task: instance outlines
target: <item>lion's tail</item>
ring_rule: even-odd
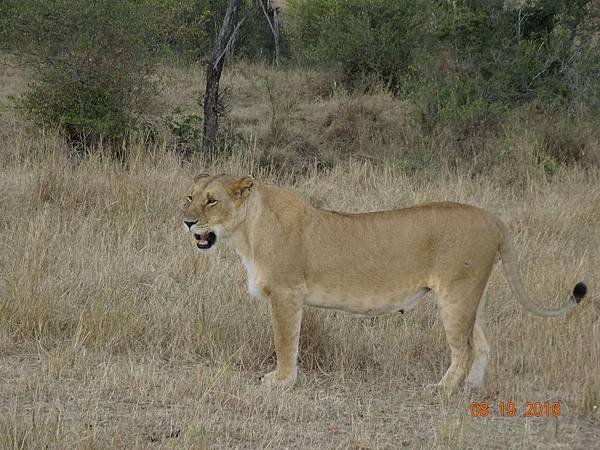
[[[583,282],[578,282],[560,309],[552,310],[542,309],[534,304],[524,287],[518,267],[517,257],[510,233],[506,227],[498,220],[502,230],[503,239],[499,249],[502,261],[503,270],[513,293],[523,307],[532,314],[544,317],[550,317],[563,316],[578,305],[584,298],[587,292],[587,285]]]

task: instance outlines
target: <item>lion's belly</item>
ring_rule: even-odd
[[[425,287],[412,292],[408,291],[385,293],[361,294],[357,295],[350,292],[346,292],[342,290],[325,289],[318,287],[313,287],[307,294],[305,301],[306,305],[325,308],[337,309],[356,314],[369,315],[389,314],[399,311],[406,311],[412,309],[418,302],[429,290]]]

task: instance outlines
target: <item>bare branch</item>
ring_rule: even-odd
[[[216,71],[217,67],[217,66],[220,61],[225,55],[226,54],[235,38],[235,36],[238,30],[244,21],[245,19],[245,15],[239,22],[236,26],[231,35],[225,47],[221,53],[218,56],[216,60],[213,65],[213,67]]]

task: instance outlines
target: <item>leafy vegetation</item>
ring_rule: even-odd
[[[73,2],[65,0],[54,0],[47,2],[25,2],[22,6],[21,26],[32,34],[23,47],[37,56],[29,91],[21,98],[20,105],[25,114],[37,124],[62,130],[68,141],[78,148],[95,144],[102,140],[117,142],[126,138],[131,131],[139,127],[142,116],[154,92],[154,83],[151,78],[154,66],[153,47],[155,40],[147,27],[144,14],[136,8],[134,3],[122,2],[79,0]]]
[[[134,131],[144,131],[144,117],[156,91],[155,65],[160,60],[170,60],[174,57],[188,61],[201,60],[210,53],[224,7],[223,2],[214,0],[171,2],[155,0],[115,2],[108,0],[52,0],[45,2],[8,0],[2,7],[4,47],[34,56],[34,74],[30,88],[18,102],[22,110],[36,125],[60,129],[76,149],[93,146],[102,141],[119,144]],[[268,47],[265,29],[252,33],[238,33],[235,46],[238,54],[256,57]],[[251,30],[268,27],[258,10],[246,2],[243,17],[244,25]],[[195,132],[196,124],[182,123],[176,127],[177,134]]]
[[[587,112],[597,109],[598,95],[589,96],[591,86],[598,87],[600,56],[597,44],[590,39],[590,28],[597,27],[598,16],[591,1],[541,0],[512,6],[498,2],[470,0],[447,2],[428,0],[413,1],[351,0],[291,0],[289,33],[296,57],[303,63],[340,66],[350,80],[372,77],[385,81],[398,95],[416,100],[421,106],[424,124],[429,128],[456,124],[467,127],[478,124],[488,127],[500,113],[513,107],[534,101],[554,110],[579,102]]]
[[[598,136],[587,131],[581,140],[568,130],[597,130],[600,123],[600,49],[598,45],[600,15],[592,0],[543,0],[492,2],[481,0],[289,0],[283,14],[283,39],[286,70],[332,70],[337,73],[332,86],[320,86],[318,96],[335,96],[342,90],[352,96],[385,91],[412,106],[420,131],[437,143],[442,139],[457,143],[448,158],[457,164],[474,158],[492,165],[505,156],[485,154],[487,138],[502,139],[519,116],[534,117],[545,124],[560,123],[553,134],[551,125],[535,128],[545,157],[532,156],[532,160],[550,160],[559,165],[586,160]],[[226,7],[221,0],[130,0],[116,4],[107,0],[52,0],[45,2],[7,0],[0,5],[0,34],[4,48],[36,56],[33,82],[21,101],[22,110],[38,125],[61,128],[71,143],[93,145],[100,140],[119,143],[133,132],[144,131],[144,116],[150,113],[158,78],[153,75],[156,62],[174,65],[207,62]],[[273,61],[273,39],[261,9],[255,0],[244,0],[239,23],[228,57],[260,64]],[[281,159],[289,146],[297,148],[294,158],[303,167],[325,141],[313,142],[301,135],[287,136],[284,130],[294,107],[284,113],[273,110],[270,137],[263,143]],[[200,148],[195,144],[201,131],[197,110],[164,115],[158,121],[177,141],[176,147],[188,153]],[[369,134],[351,140],[361,130],[350,125],[348,136],[339,136],[346,127],[325,123],[326,135],[335,137],[332,147],[347,155],[357,141],[362,154]],[[351,120],[368,117],[360,109],[343,107],[336,122],[346,114]],[[405,155],[406,161],[396,165],[411,168],[430,157]],[[233,122],[227,125],[227,135],[237,136]],[[382,138],[388,147],[399,143]],[[318,135],[324,130],[314,129],[308,132]],[[374,119],[374,130],[382,122]],[[564,150],[569,156],[556,154]]]

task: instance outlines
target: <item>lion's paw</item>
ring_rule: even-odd
[[[278,387],[287,387],[291,386],[296,382],[298,375],[298,368],[296,367],[288,376],[284,377],[280,377],[278,370],[275,370],[264,375],[261,379],[261,383],[262,385]]]

